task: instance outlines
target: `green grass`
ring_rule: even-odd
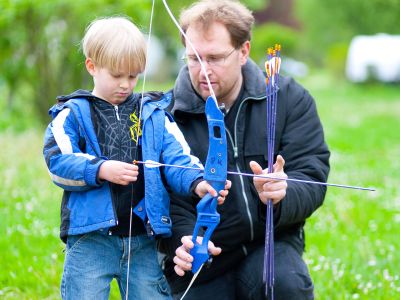
[[[377,85],[355,86],[341,82],[334,85],[334,80],[327,75],[320,74],[302,81],[316,99],[319,113],[325,129],[326,138],[332,152],[330,182],[335,183],[375,187],[377,192],[369,192],[329,188],[324,205],[309,219],[306,229],[306,257],[315,285],[316,299],[400,299],[400,281],[398,269],[400,265],[400,240],[398,236],[400,224],[400,191],[398,187],[400,176],[400,101],[399,86],[383,86]],[[62,272],[64,244],[58,239],[59,213],[61,191],[51,183],[41,153],[43,129],[36,126],[16,134],[5,125],[0,133],[1,154],[0,159],[0,250],[0,299],[59,299],[59,284]],[[113,283],[111,299],[118,299],[117,287]]]
[[[377,192],[369,192],[329,188],[324,204],[309,220],[306,227],[307,241],[306,257],[316,288],[316,299],[400,299],[400,281],[398,268],[400,264],[398,229],[400,225],[400,194],[398,186],[400,177],[400,99],[399,86],[363,85],[358,86],[342,83],[332,86],[332,81],[326,81],[326,77],[308,79],[304,82],[316,99],[321,119],[324,125],[326,138],[332,152],[329,182],[372,187],[376,188]]]

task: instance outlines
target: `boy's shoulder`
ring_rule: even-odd
[[[152,103],[156,105],[158,107],[162,109],[166,109],[170,103],[171,102],[172,94],[171,92],[170,92],[151,91],[149,92],[144,93],[143,98],[144,102],[147,103]]]
[[[91,92],[84,90],[77,90],[70,94],[66,95],[61,95],[56,97],[57,103],[60,104],[61,104],[73,99],[87,99],[93,97],[94,97]]]
[[[89,100],[89,98],[94,96],[89,92],[84,90],[78,90],[68,95],[64,95],[58,96],[57,96],[56,100],[58,101],[50,108],[48,112],[50,116],[51,116],[53,120],[63,109],[68,107],[69,108],[73,109],[79,107],[81,111],[82,110],[85,111],[86,104],[84,100]]]
[[[160,91],[149,91],[144,93],[143,98],[148,98],[148,101],[159,101],[163,99],[169,93],[165,93]]]

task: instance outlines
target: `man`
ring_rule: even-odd
[[[247,177],[231,176],[232,188],[224,204],[218,208],[221,220],[212,237],[208,250],[215,257],[209,268],[203,268],[185,299],[265,299],[265,290],[262,278],[264,251],[266,201],[270,197],[274,202],[275,272],[274,299],[313,299],[313,284],[306,265],[302,258],[305,244],[303,228],[306,220],[323,202],[326,190],[324,186],[282,181],[263,180],[259,181]],[[250,11],[238,2],[223,0],[204,0],[196,3],[181,13],[180,24],[198,52],[204,64],[219,104],[225,104],[225,120],[228,144],[228,170],[261,174],[267,166],[266,104],[265,77],[260,68],[249,59],[251,32],[254,19]],[[281,77],[279,84],[275,146],[276,161],[273,176],[294,178],[326,182],[329,170],[329,151],[324,141],[323,131],[313,99],[306,90],[292,79]],[[177,123],[195,155],[205,162],[208,148],[208,131],[205,110],[205,100],[210,94],[205,75],[192,49],[184,39],[187,65],[180,72],[173,90],[174,100],[171,110]],[[194,246],[190,239],[196,220],[196,201],[190,202],[175,194],[171,203],[171,214],[173,222],[173,237],[160,242],[160,250],[166,253],[165,272],[175,298],[179,299],[192,278],[190,248]]]

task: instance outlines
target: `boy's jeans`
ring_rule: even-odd
[[[109,298],[110,288],[110,283],[114,277],[117,280],[121,294],[121,298],[125,300],[126,288],[126,281],[129,241],[128,237],[110,236],[97,232],[92,232],[87,234],[74,236],[69,236],[67,242],[64,269],[61,285],[61,295],[63,299],[83,300],[88,299],[93,299],[100,300]],[[158,261],[155,241],[150,239],[145,235],[131,237],[131,251],[130,264],[129,287],[128,293],[129,299],[171,299],[169,287],[163,274]]]

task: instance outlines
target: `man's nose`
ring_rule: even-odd
[[[207,60],[203,60],[203,63],[206,74],[209,75],[212,73],[212,68],[210,64]],[[204,72],[203,68],[199,68],[201,69],[201,73],[204,74]]]

